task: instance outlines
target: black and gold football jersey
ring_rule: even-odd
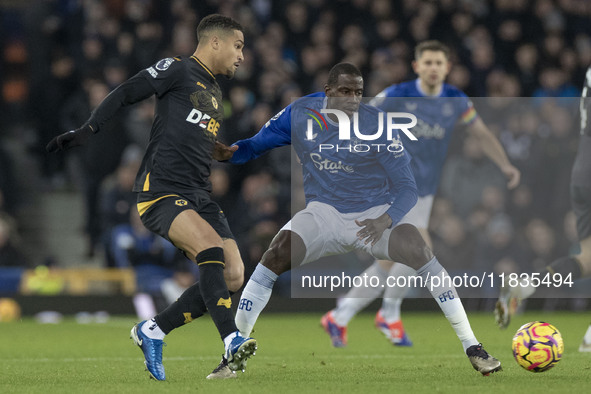
[[[213,148],[223,118],[222,97],[220,88],[213,74],[198,58],[192,56],[188,58],[167,58],[140,72],[138,76],[144,78],[153,88],[156,95],[156,106],[155,117],[150,136],[150,140],[133,191],[194,193],[198,189],[211,191],[209,179]]]
[[[156,109],[148,146],[135,182],[134,192],[174,192],[179,194],[188,193],[211,192],[211,185],[209,179],[213,148],[223,118],[222,97],[220,88],[212,71],[196,57],[192,56],[187,58],[177,57],[163,59],[127,80],[110,93],[93,112],[87,123],[97,133],[103,126],[121,107],[138,102],[151,96],[156,95]]]

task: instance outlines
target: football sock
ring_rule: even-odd
[[[384,320],[388,323],[392,323],[400,320],[400,309],[403,298],[384,298],[383,300],[381,309]]]
[[[471,328],[466,314],[460,299],[448,273],[441,265],[434,256],[429,262],[417,270],[417,274],[423,278],[423,282],[425,286],[431,293],[433,297],[437,302],[441,309],[462,343],[465,352],[468,347],[479,343],[475,337]]]
[[[242,336],[247,337],[249,336],[260,314],[268,302],[271,296],[273,285],[279,276],[266,267],[259,263],[255,269],[243,291],[238,307],[235,320],[238,328]]]
[[[553,275],[557,273],[562,276],[562,280],[566,280],[570,273],[570,279],[574,281],[581,278],[581,267],[579,262],[575,257],[567,256],[558,259],[546,267],[546,271],[542,272],[539,278],[542,280],[547,273]],[[522,280],[520,285],[512,289],[512,295],[520,299],[526,299],[530,297],[535,293],[536,289],[530,276],[529,280]]]
[[[204,314],[208,310],[201,294],[199,282],[197,282],[186,289],[176,301],[171,304],[163,311],[155,316],[150,324],[151,331],[148,331],[148,324],[142,325],[142,332],[152,339],[161,339],[173,330],[196,319]],[[151,336],[155,329],[151,329],[153,324],[157,327],[157,331],[162,331],[162,338]],[[230,298],[235,292],[229,291]]]
[[[230,346],[231,342],[235,337],[240,335],[239,331],[236,331],[226,336],[223,340],[225,348],[226,349]]]
[[[376,260],[373,264],[366,269],[360,276],[376,277],[380,280],[378,286],[374,287],[352,287],[350,291],[338,302],[337,307],[333,311],[333,316],[336,322],[340,326],[346,326],[355,315],[375,299],[380,296],[384,289],[387,277],[387,273]]]
[[[199,268],[201,296],[215,324],[222,339],[223,339],[233,332],[237,331],[231,306],[231,299],[223,276],[224,264],[224,260],[223,249],[219,247],[213,247],[200,252],[196,257],[196,262]]]
[[[174,329],[186,324],[203,315],[208,310],[201,294],[199,281],[197,282],[184,291],[177,301],[174,302],[163,311],[155,316],[154,319],[157,324],[166,335]]]
[[[583,338],[583,343],[586,344],[591,344],[591,326],[590,324]]]
[[[536,289],[532,282],[528,280],[529,281],[522,280],[519,285],[514,287],[510,288],[510,294],[515,297],[519,299],[526,299],[530,297],[535,293]]]
[[[557,273],[561,274],[563,280],[567,279],[567,275],[571,274],[571,280],[574,281],[581,278],[582,274],[582,270],[580,262],[576,258],[572,256],[568,256],[566,257],[562,257],[550,264],[547,268],[548,271],[551,275]]]
[[[403,264],[396,263],[391,268],[389,272],[389,277],[396,278],[407,278],[406,280],[397,279],[396,282],[390,283],[386,287],[382,304],[382,314],[387,323],[391,323],[400,320],[400,308],[402,301],[411,288],[408,278],[409,276],[414,276],[417,274],[415,270]],[[402,284],[406,283],[406,286],[393,286],[397,283]]]
[[[154,339],[163,340],[166,334],[165,334],[156,322],[154,318],[152,318],[142,325],[141,330],[148,338]]]

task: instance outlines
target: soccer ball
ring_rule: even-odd
[[[562,356],[564,348],[563,341],[560,332],[552,325],[546,322],[534,321],[523,325],[517,331],[512,342],[513,355],[518,364],[526,370],[534,372],[542,372],[551,368],[559,362]]]

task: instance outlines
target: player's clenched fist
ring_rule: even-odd
[[[57,152],[69,149],[73,147],[80,146],[84,144],[90,137],[94,133],[92,128],[88,125],[85,125],[75,130],[72,130],[55,137],[47,144],[46,149],[49,152]]]

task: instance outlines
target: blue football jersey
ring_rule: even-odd
[[[419,89],[419,79],[390,86],[377,95],[371,103],[386,112],[408,112],[414,114],[417,118],[417,125],[410,130],[419,141],[412,141],[402,132],[402,138],[405,148],[411,155],[412,159],[411,166],[417,185],[419,196],[431,195],[436,193],[444,163],[453,131],[457,123],[469,124],[475,121],[478,116],[470,100],[462,91],[451,85],[445,83],[439,96],[427,96]],[[405,98],[403,99],[389,99],[387,98]]]
[[[302,165],[306,202],[317,201],[330,204],[343,213],[363,211],[377,205],[392,203],[388,213],[395,224],[416,204],[416,185],[410,167],[410,157],[404,147],[397,131],[393,129],[392,140],[389,140],[385,129],[377,139],[369,141],[358,139],[355,130],[364,135],[379,135],[380,119],[384,114],[375,107],[361,104],[358,113],[357,122],[351,121],[350,128],[351,139],[339,139],[339,124],[335,122],[327,115],[321,113],[326,106],[326,98],[324,93],[316,93],[300,99],[289,105],[264,125],[256,136],[236,142],[239,147],[229,162],[239,164],[255,158],[275,147],[292,144]]]

